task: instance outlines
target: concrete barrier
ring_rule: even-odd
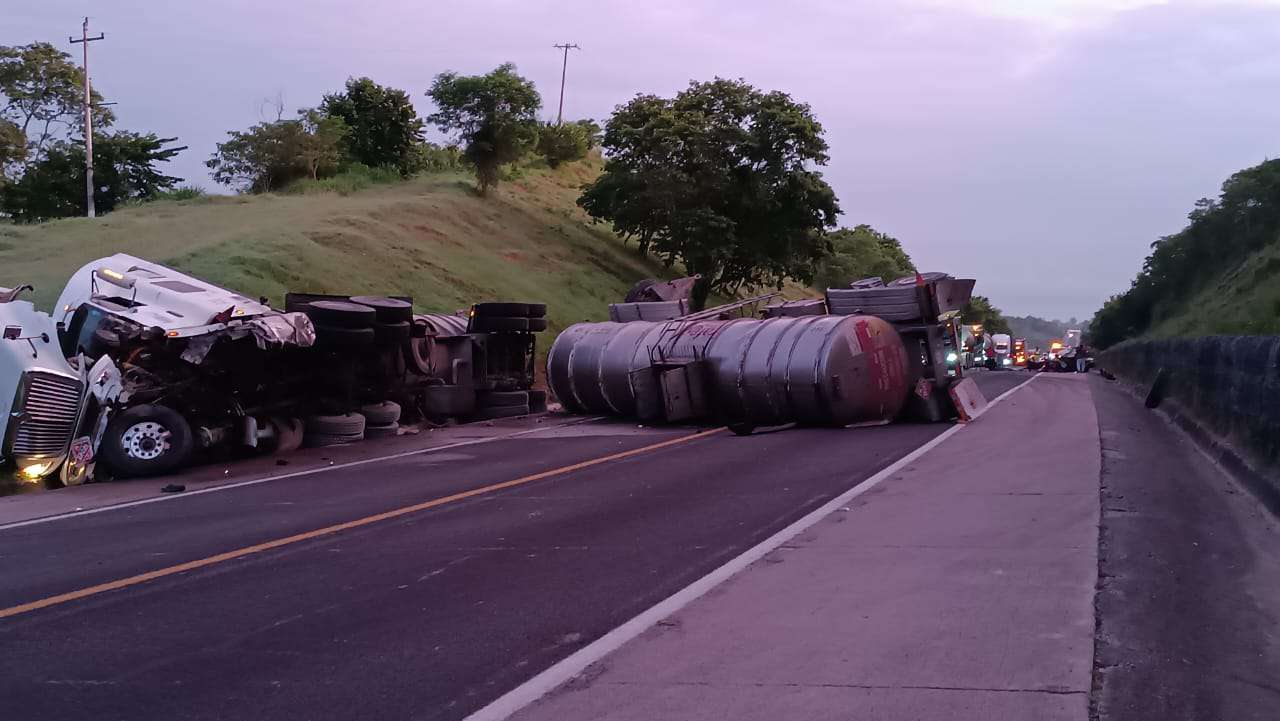
[[[1168,377],[1163,396],[1172,414],[1188,416],[1215,443],[1237,451],[1271,477],[1280,465],[1280,336],[1209,336],[1197,338],[1177,338],[1129,341],[1102,352],[1098,359],[1099,365],[1126,381],[1149,387],[1162,367],[1167,370]]]

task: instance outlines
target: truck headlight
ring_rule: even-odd
[[[1012,365],[1013,362],[1012,359],[1006,357],[1006,358],[1003,359],[1003,365]]]
[[[48,473],[52,464],[47,462],[37,462],[26,465],[19,470],[19,474],[23,480],[30,481],[34,481],[38,480]]]
[[[956,362],[958,359],[958,355],[954,352],[949,352],[946,356],[946,362]]]

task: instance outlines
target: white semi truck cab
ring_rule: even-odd
[[[12,289],[0,289],[0,325],[3,329],[3,337],[0,341],[0,419],[4,420],[0,438],[0,463],[13,468],[23,480],[37,480],[57,470],[66,459],[84,407],[85,389],[84,374],[62,352],[56,325],[51,316],[36,309],[30,301],[20,299],[21,292],[31,290],[29,285]]]

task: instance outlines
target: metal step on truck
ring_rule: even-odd
[[[545,395],[533,389],[536,333],[546,329],[545,304],[501,302],[478,303],[457,314],[418,314],[409,297],[287,294],[284,310],[137,257],[120,254],[89,262],[70,277],[51,315],[20,298],[29,285],[0,291],[0,419],[0,461],[28,481],[57,475],[67,485],[91,479],[100,464],[114,477],[151,475],[172,471],[203,455],[270,451],[285,452],[303,445],[321,446],[398,434],[402,423],[520,416],[545,408]]]

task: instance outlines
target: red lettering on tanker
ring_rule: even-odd
[[[883,392],[889,392],[901,386],[902,367],[893,356],[892,347],[876,342],[880,332],[873,331],[869,322],[865,320],[860,320],[855,323],[855,333],[863,352],[867,359],[870,375],[877,388]]]

